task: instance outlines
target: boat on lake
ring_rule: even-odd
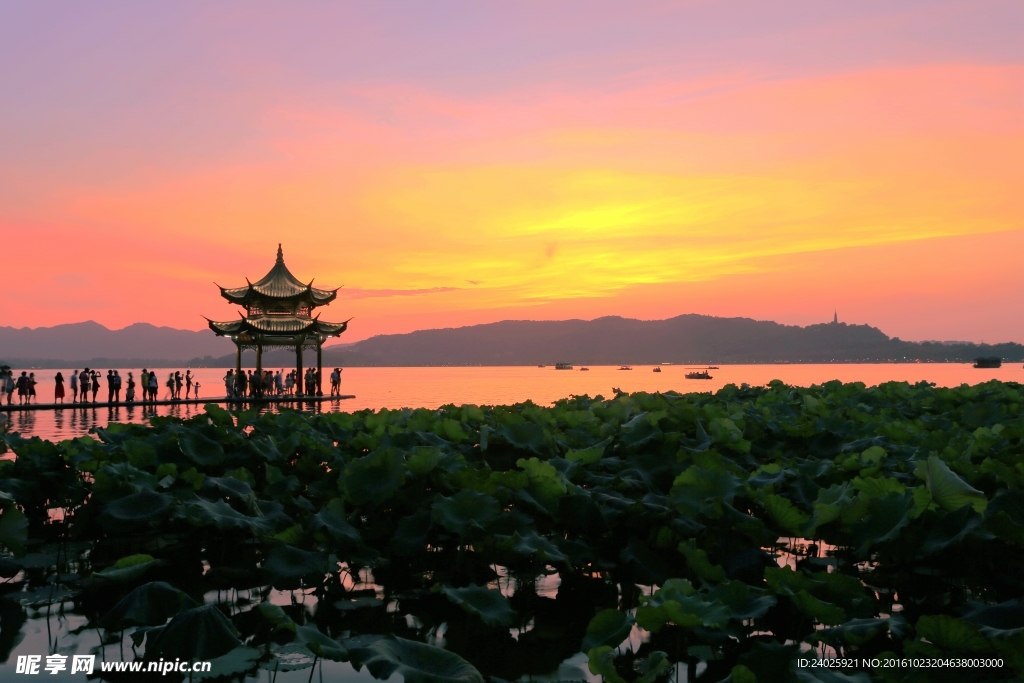
[[[621,370],[632,370],[632,368],[628,366],[621,366],[621,367],[617,369]]]
[[[587,367],[582,367],[581,366],[580,371],[589,371],[589,368]]]
[[[706,369],[702,371],[686,373],[685,378],[688,379],[694,379],[709,380],[713,378]]]
[[[1001,358],[997,357],[979,357],[975,359],[973,367],[976,368],[1001,368]]]
[[[557,370],[572,370],[574,366],[570,363],[556,363],[555,368]]]
[[[655,367],[654,369],[653,367],[653,372],[659,373],[662,371],[660,367]]]

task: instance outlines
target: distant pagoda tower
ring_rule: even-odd
[[[216,335],[230,338],[236,344],[236,372],[241,373],[241,356],[243,349],[256,349],[256,371],[262,373],[262,353],[264,349],[279,348],[295,349],[296,355],[296,377],[297,395],[303,392],[303,365],[302,352],[304,348],[316,348],[317,354],[316,394],[322,397],[322,345],[328,338],[340,336],[347,328],[347,322],[335,323],[322,321],[312,315],[315,308],[329,304],[336,299],[337,289],[320,289],[301,282],[289,271],[284,262],[282,249],[279,243],[276,261],[272,269],[259,281],[252,283],[246,278],[247,286],[234,288],[219,287],[222,295],[228,302],[245,307],[246,314],[235,321],[219,322],[208,319],[209,327]]]
[[[838,322],[837,309],[834,313],[833,324],[838,324]]]

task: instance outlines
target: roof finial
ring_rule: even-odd
[[[281,243],[279,243],[277,253],[277,258],[276,260],[277,264],[283,264],[283,254],[282,247]]]

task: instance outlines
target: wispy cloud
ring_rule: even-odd
[[[343,299],[354,299],[377,298],[400,297],[419,296],[457,291],[460,288],[452,287],[434,287],[432,288],[408,289],[373,289],[343,288],[338,290],[338,298]]]

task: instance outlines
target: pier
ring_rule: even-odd
[[[0,410],[7,411],[24,411],[45,410],[106,408],[168,406],[178,405],[227,404],[242,406],[248,404],[286,404],[321,403],[355,398],[355,395],[326,396],[293,396],[269,396],[257,398],[214,397],[208,398],[171,400],[120,402],[98,402],[19,404],[4,405],[0,406]]]

